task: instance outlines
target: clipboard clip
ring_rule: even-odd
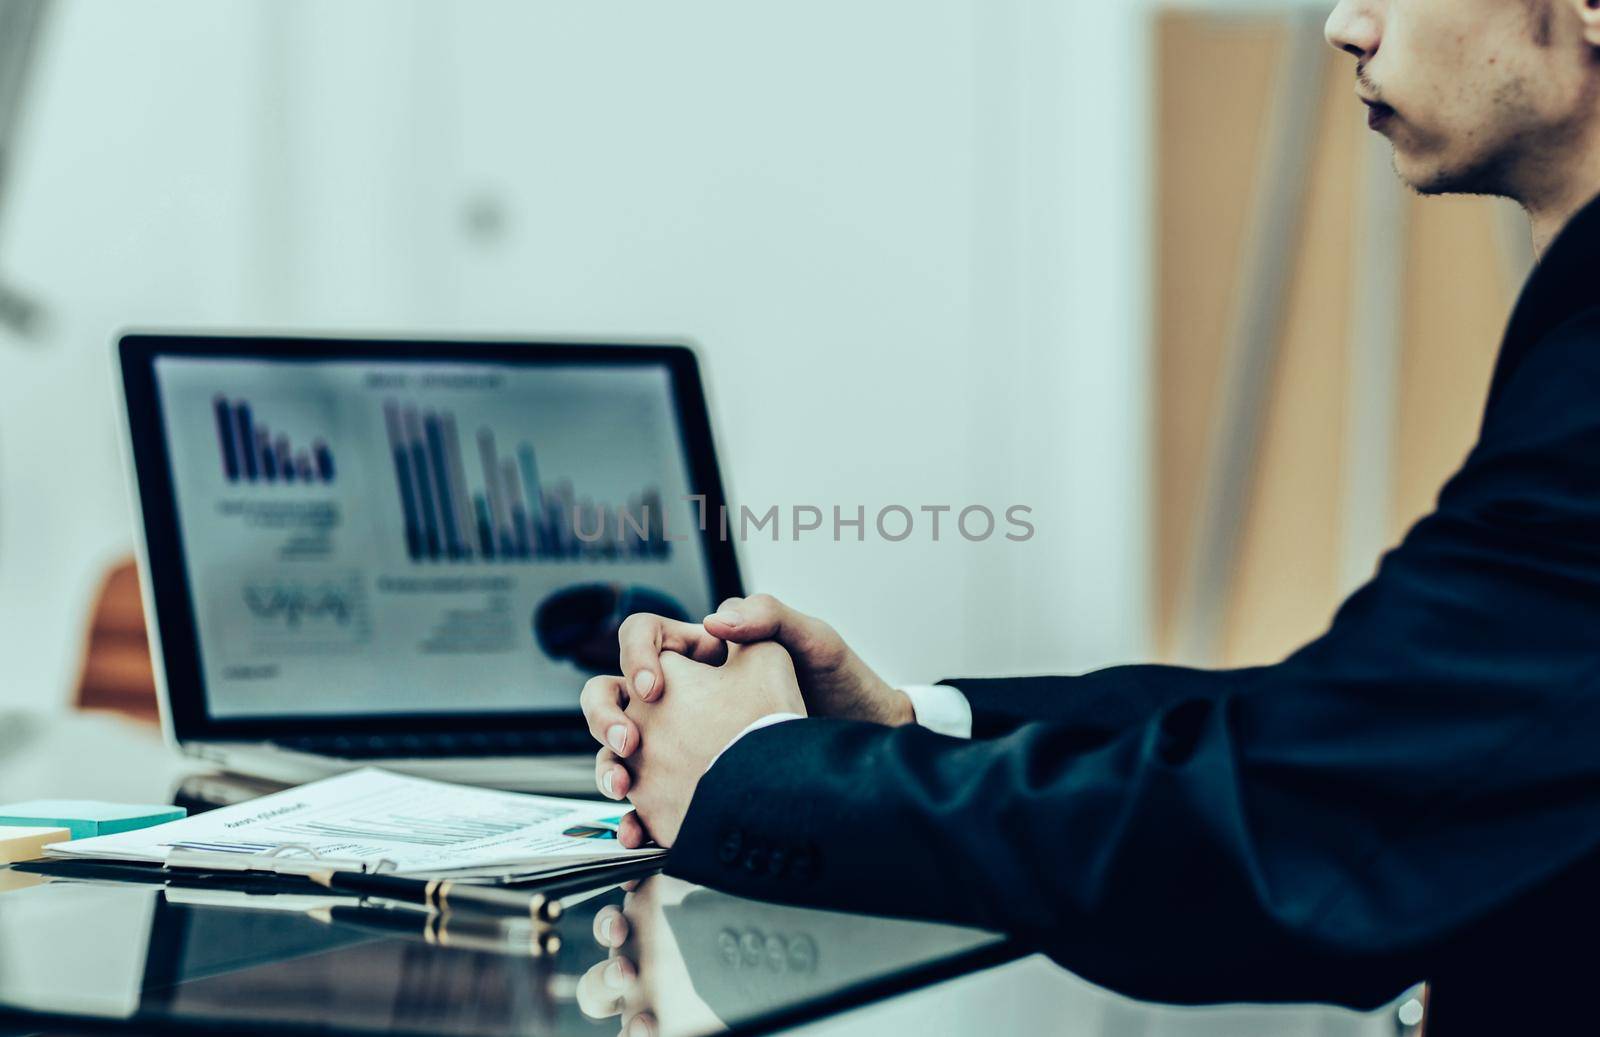
[[[298,843],[285,843],[254,853],[246,853],[233,850],[174,846],[168,852],[165,867],[169,869],[256,872],[304,876],[331,871],[377,874],[397,871],[397,863],[389,859],[361,860],[326,856],[310,845]]]

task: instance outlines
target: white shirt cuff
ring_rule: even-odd
[[[970,703],[958,689],[944,685],[908,686],[901,689],[910,699],[917,724],[942,735],[960,738],[970,738],[972,731],[972,713]]]

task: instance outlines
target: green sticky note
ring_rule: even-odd
[[[145,828],[184,818],[187,812],[183,808],[171,806],[132,805],[93,801],[37,800],[0,805],[0,826],[63,828],[68,830],[72,839],[114,834]]]

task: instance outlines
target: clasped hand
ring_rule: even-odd
[[[909,700],[871,671],[827,624],[794,611],[768,595],[730,599],[700,625],[642,613],[628,617],[619,633],[623,676],[596,676],[585,685],[580,700],[591,733],[602,746],[596,757],[596,785],[609,799],[629,799],[635,808],[621,823],[618,840],[629,849],[653,840],[664,848],[673,845],[700,779],[721,751],[754,721],[775,713],[828,715],[888,724],[910,723],[913,718]]]

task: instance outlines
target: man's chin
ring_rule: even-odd
[[[1459,195],[1503,195],[1507,193],[1501,177],[1495,175],[1492,165],[1443,163],[1434,158],[1424,159],[1410,155],[1397,145],[1394,151],[1394,171],[1403,183],[1418,194],[1424,196]]]
[[[1419,194],[1426,196],[1448,193],[1449,187],[1448,178],[1443,175],[1436,162],[1420,161],[1414,156],[1410,155],[1398,145],[1393,148],[1393,168],[1396,175],[1407,187]]]

